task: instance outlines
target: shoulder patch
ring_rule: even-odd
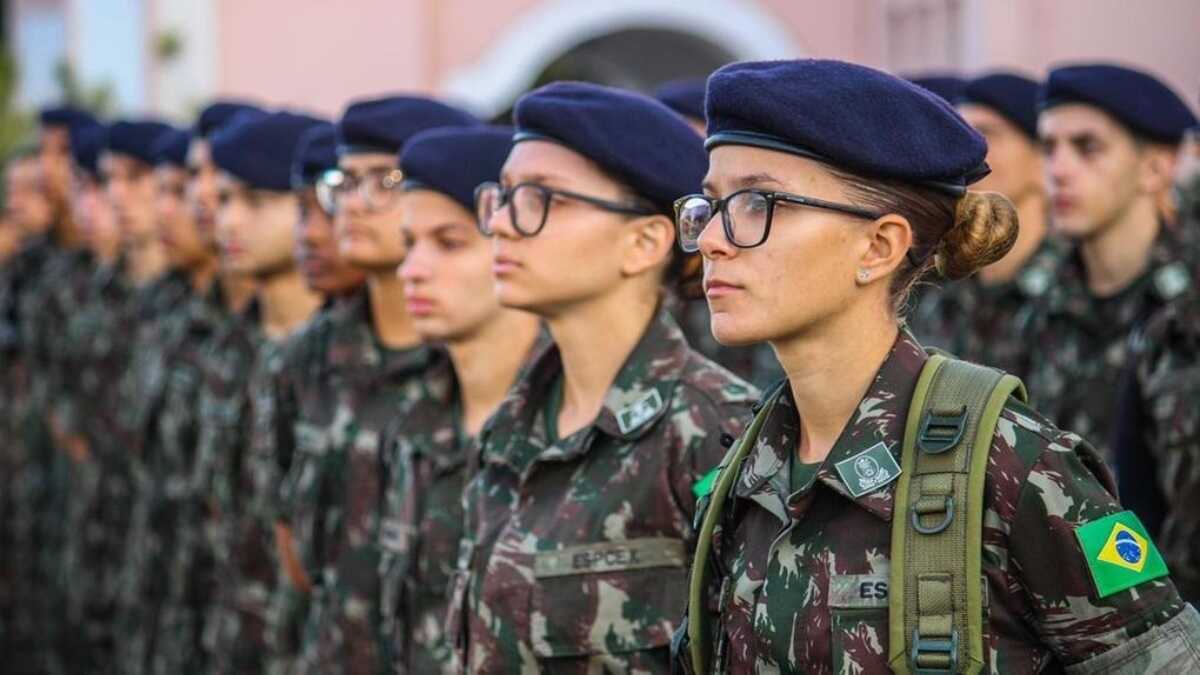
[[[1165,563],[1137,516],[1131,511],[1126,510],[1088,523],[1079,527],[1075,531],[1099,597],[1104,598],[1142,583],[1166,576],[1168,571]]]

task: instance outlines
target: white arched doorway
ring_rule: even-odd
[[[801,51],[790,34],[779,26],[770,14],[751,3],[732,0],[610,0],[594,3],[571,0],[553,0],[528,11],[506,28],[476,63],[451,73],[442,87],[448,97],[461,102],[486,117],[500,114],[550,66],[564,55],[581,45],[622,33],[656,31],[711,45],[711,52],[724,54],[726,60],[753,60],[797,57]]]

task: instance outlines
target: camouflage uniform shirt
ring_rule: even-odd
[[[453,572],[462,531],[462,493],[467,480],[468,457],[477,450],[476,439],[463,436],[458,390],[451,362],[444,357],[426,371],[425,384],[428,395],[414,401],[408,409],[400,412],[385,437],[384,460],[388,479],[380,531],[380,545],[383,634],[391,646],[391,659],[394,673],[457,673],[452,651],[443,633],[449,583]]]
[[[714,610],[714,664],[720,672],[889,673],[887,596],[895,481],[854,499],[833,465],[882,442],[898,460],[908,409],[926,354],[911,336],[903,332],[813,481],[793,492],[788,474],[799,441],[799,420],[788,389],[770,414],[731,491],[713,538],[714,573],[708,576]],[[1092,520],[1120,511],[1108,474],[1090,447],[1075,435],[1058,430],[1012,398],[999,419],[986,474],[982,565],[986,580],[984,638],[986,671],[995,673],[1098,672],[1140,654],[1139,673],[1159,667],[1174,673],[1200,667],[1200,656],[1185,641],[1200,638],[1200,617],[1182,603],[1169,579],[1158,579],[1099,600],[1073,530]]]
[[[668,672],[669,642],[686,597],[686,564],[695,545],[693,485],[724,455],[724,444],[743,428],[755,393],[750,385],[692,351],[669,313],[660,309],[617,376],[594,423],[554,443],[543,421],[553,384],[563,376],[558,348],[550,344],[532,358],[530,366],[481,434],[480,467],[464,492],[465,529],[453,585],[447,630],[468,673],[563,672]]]
[[[1109,446],[1119,381],[1126,364],[1130,336],[1140,329],[1149,316],[1172,300],[1190,291],[1194,283],[1186,254],[1171,231],[1165,227],[1153,247],[1146,271],[1115,296],[1099,299],[1087,290],[1085,272],[1077,250],[1068,256],[1059,270],[1058,281],[1032,319],[1025,343],[1029,349],[1031,364],[1026,381],[1033,405],[1057,426],[1070,429],[1092,442],[1111,466],[1114,458]]]
[[[1143,336],[1134,342],[1131,375],[1126,381],[1114,442],[1121,472],[1121,494],[1137,509],[1150,498],[1152,514],[1143,515],[1165,558],[1182,595],[1192,603],[1200,603],[1200,406],[1196,405],[1200,389],[1200,297],[1193,295],[1169,306],[1149,321]]]
[[[908,318],[908,326],[924,345],[943,349],[961,359],[995,367],[1020,377],[1024,377],[1030,350],[1023,340],[1023,324],[1032,317],[1034,306],[1050,289],[1055,282],[1056,270],[1063,256],[1064,245],[1048,236],[1012,281],[986,286],[976,277],[924,289],[915,310]]]
[[[375,673],[387,663],[379,613],[379,524],[385,481],[381,456],[383,435],[398,412],[425,395],[423,376],[438,356],[425,346],[399,350],[387,349],[377,341],[372,325],[366,289],[322,314],[291,342],[275,382],[275,422],[279,455],[291,457],[290,471],[283,481],[277,516],[292,527],[299,556],[315,586],[306,622],[301,672],[326,673]]]

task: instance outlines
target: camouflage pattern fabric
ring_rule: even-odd
[[[445,631],[449,584],[454,572],[463,523],[463,492],[479,450],[478,437],[467,437],[462,426],[460,395],[452,362],[448,358],[437,360],[424,375],[426,394],[397,415],[384,438],[386,487],[380,532],[381,606],[382,633],[390,648],[391,672],[408,674],[441,673],[449,675],[462,671]],[[543,335],[531,351],[540,351],[549,340]]]
[[[387,663],[379,606],[379,520],[387,477],[382,474],[381,439],[396,413],[426,394],[421,379],[438,356],[428,347],[392,351],[379,344],[373,332],[365,288],[315,320],[293,340],[276,384],[278,454],[293,458],[279,498],[279,520],[289,524],[295,536],[298,553],[314,586],[303,628],[303,650],[297,667],[300,673],[378,673]]]
[[[152,664],[158,632],[161,604],[165,596],[166,542],[159,535],[163,530],[154,519],[164,486],[155,473],[159,460],[155,453],[154,424],[167,382],[169,357],[179,345],[167,338],[179,339],[185,333],[178,327],[187,323],[186,303],[191,294],[191,287],[181,273],[169,273],[135,291],[134,303],[135,333],[129,366],[118,386],[120,439],[129,454],[129,472],[133,496],[121,562],[118,624],[125,639],[118,642],[118,658],[123,672],[134,674],[146,672]]]
[[[208,292],[192,294],[179,309],[160,322],[159,340],[170,349],[164,356],[164,367],[167,372],[151,423],[151,436],[147,451],[156,485],[150,516],[153,538],[161,559],[154,564],[162,571],[162,588],[146,604],[160,603],[151,669],[155,673],[203,672],[205,653],[201,644],[203,605],[212,597],[209,590],[199,591],[195,587],[198,559],[203,554],[200,524],[195,516],[198,494],[193,483],[200,423],[198,401],[205,377],[211,343],[225,326],[236,319],[227,313],[217,283]]]
[[[854,498],[835,466],[881,443],[898,461],[908,409],[926,354],[913,337],[903,332],[813,481],[793,492],[788,475],[800,434],[798,415],[787,389],[766,421],[757,442],[745,460],[714,535],[708,607],[688,610],[710,612],[715,671],[734,673],[888,673],[888,582],[895,480]],[[1124,659],[1157,672],[1184,673],[1199,668],[1200,617],[1182,602],[1169,578],[1158,578],[1100,599],[1075,533],[1083,525],[1121,510],[1110,475],[1092,448],[1078,436],[1058,430],[1031,409],[1011,399],[1000,417],[988,461],[982,559],[985,582],[985,670],[992,673],[1089,672],[1145,672],[1141,670],[1099,670],[1099,663],[1123,665]]]
[[[1182,596],[1194,604],[1200,601],[1200,412],[1195,400],[1200,391],[1200,297],[1194,295],[1172,304],[1149,321],[1143,335],[1134,342],[1130,376],[1126,382],[1114,442],[1121,472],[1121,494],[1136,510],[1151,499],[1151,514],[1143,515],[1162,552]]]
[[[46,237],[29,240],[9,264],[4,312],[12,362],[7,365],[11,398],[6,404],[11,411],[11,422],[17,441],[6,449],[12,473],[5,477],[10,486],[5,492],[7,536],[12,545],[3,552],[13,575],[10,616],[7,622],[6,640],[11,646],[13,670],[37,673],[48,668],[47,657],[52,651],[52,634],[47,628],[53,610],[47,594],[36,592],[50,581],[48,572],[39,556],[42,546],[44,521],[41,517],[47,505],[47,490],[53,454],[35,392],[37,388],[35,345],[40,309],[45,300],[45,272],[56,250]]]
[[[447,633],[467,673],[560,672],[668,672],[669,642],[686,599],[686,565],[695,546],[693,485],[718,464],[727,444],[743,428],[756,393],[750,385],[691,350],[670,313],[661,309],[619,372],[594,423],[552,444],[543,420],[549,392],[563,371],[558,350],[552,344],[542,349],[481,434],[480,465],[464,493],[465,526],[447,619]]]
[[[1085,273],[1078,251],[1071,252],[1059,269],[1058,281],[1031,320],[1025,341],[1031,361],[1026,381],[1033,406],[1060,428],[1071,429],[1092,441],[1110,466],[1115,458],[1109,445],[1120,376],[1127,364],[1128,344],[1131,335],[1141,328],[1149,316],[1169,302],[1193,290],[1195,282],[1186,247],[1182,247],[1169,229],[1165,228],[1153,246],[1146,271],[1114,297],[1096,298],[1087,290]]]
[[[1056,282],[1057,269],[1065,253],[1065,244],[1048,236],[1012,281],[986,286],[975,277],[921,289],[915,310],[908,314],[906,324],[923,345],[941,349],[961,359],[995,367],[1023,378],[1027,370],[1030,350],[1024,339],[1025,324],[1032,318],[1036,305],[1049,291]]]
[[[209,561],[192,574],[196,593],[204,592],[206,578],[219,589],[215,603],[205,610],[205,641],[218,673],[275,672],[279,651],[271,640],[270,599],[278,582],[279,563],[274,554],[272,524],[268,504],[281,474],[272,446],[262,447],[254,442],[261,418],[272,413],[263,393],[269,386],[269,375],[282,356],[285,344],[264,339],[254,304],[242,320],[231,324],[215,342],[210,354],[210,364],[199,403],[203,419],[194,480],[202,497],[202,518]]]

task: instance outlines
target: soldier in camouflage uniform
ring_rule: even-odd
[[[462,533],[462,495],[481,429],[509,390],[539,334],[538,318],[525,312],[501,308],[492,290],[491,245],[475,227],[474,190],[480,183],[496,180],[512,143],[512,129],[507,127],[431,130],[414,136],[401,155],[400,167],[405,176],[404,210],[401,221],[408,251],[400,271],[415,328],[427,340],[442,343],[449,354],[425,375],[426,394],[398,412],[384,441],[384,475],[388,478],[380,533],[383,633],[390,648],[392,673],[455,673],[460,671],[444,632],[448,587]]]
[[[322,175],[337,168],[335,125],[325,124],[310,130],[300,139],[293,162],[293,188],[300,202],[300,214],[296,224],[296,259],[308,287],[327,299],[321,313],[332,311],[355,295],[365,279],[363,272],[347,263],[339,254],[332,216],[323,208],[317,195],[316,186]],[[270,640],[282,672],[289,672],[301,650],[301,639],[311,591],[304,583],[302,566],[295,555],[294,543],[285,527],[276,522],[279,545],[290,547],[278,553],[288,581],[277,584],[271,607],[272,622]],[[270,418],[275,409],[272,387],[266,386],[261,396],[255,435],[252,442],[264,455],[273,454],[285,477],[292,463],[294,448],[289,446],[286,453],[279,454],[267,449],[276,447],[275,421]],[[283,363],[281,354],[264,376],[272,383]],[[285,487],[273,492],[276,512],[280,510],[279,499],[289,492]]]
[[[672,310],[690,345],[697,351],[760,388],[765,388],[781,380],[784,376],[769,345],[737,346],[724,346],[714,338],[711,328],[711,319],[702,289],[689,286],[680,289],[677,305]],[[654,97],[681,115],[703,137],[705,133],[704,101],[706,78],[674,80],[661,85],[654,93]]]
[[[35,452],[39,447],[41,425],[33,424],[30,364],[26,355],[27,324],[33,322],[42,297],[41,280],[53,250],[49,235],[53,220],[53,210],[45,189],[40,164],[33,150],[19,151],[6,166],[6,213],[24,233],[21,249],[6,267],[3,302],[9,342],[5,355],[6,400],[5,417],[11,420],[16,440],[5,448],[6,464],[12,471],[5,474],[3,527],[8,544],[0,552],[13,575],[10,613],[6,618],[6,639],[12,653],[14,670],[35,672],[43,667],[38,661],[49,647],[42,627],[47,609],[43,597],[34,591],[44,580],[39,571],[37,529],[44,464]]]
[[[128,485],[120,474],[125,448],[115,442],[115,386],[125,367],[129,349],[121,334],[128,324],[128,292],[119,264],[120,238],[115,213],[108,202],[99,176],[98,155],[104,146],[107,130],[100,126],[71,135],[71,150],[74,161],[73,217],[79,227],[91,259],[75,306],[66,312],[58,330],[64,351],[61,364],[65,385],[57,396],[59,433],[69,460],[68,508],[63,522],[67,534],[60,582],[67,589],[65,611],[74,643],[62,647],[77,658],[74,669],[89,672],[113,672],[114,637],[112,624],[115,599],[115,568],[112,563],[124,534],[120,514],[128,500]]]
[[[1032,358],[1028,381],[1032,401],[1049,419],[1092,440],[1108,462],[1114,461],[1109,442],[1119,379],[1125,364],[1128,340],[1157,309],[1194,289],[1192,252],[1175,229],[1166,225],[1158,211],[1158,197],[1170,184],[1175,149],[1185,129],[1197,121],[1180,97],[1149,75],[1117,66],[1083,65],[1052,70],[1041,95],[1047,102],[1039,121],[1055,230],[1073,242],[1073,249],[1062,265],[1055,285],[1032,319],[1025,342]],[[1132,100],[1147,101],[1146,106],[1131,106]]]
[[[1017,206],[1021,228],[1015,246],[1006,257],[962,282],[922,287],[916,307],[906,322],[925,346],[941,348],[962,359],[995,366],[1020,377],[1028,364],[1028,350],[1022,339],[1022,325],[1032,314],[1033,307],[1051,288],[1064,247],[1058,239],[1047,237],[1047,207],[1037,135],[1037,81],[1006,73],[991,73],[966,82],[961,98],[955,101],[959,113],[988,141],[988,164],[993,171],[975,186],[979,190],[1000,192]]]
[[[517,101],[515,145],[504,166],[501,181],[481,186],[477,205],[482,230],[493,237],[493,267],[500,304],[541,315],[555,341],[534,353],[528,368],[479,436],[478,464],[464,495],[465,524],[446,627],[464,669],[470,673],[635,671],[668,672],[668,643],[686,593],[686,562],[695,544],[693,487],[720,458],[724,442],[739,433],[755,392],[750,385],[693,351],[660,299],[679,259],[669,217],[672,200],[699,185],[705,164],[700,139],[684,120],[657,101],[638,94],[587,84],[559,82],[531,92]]]
[[[286,554],[290,582],[302,591],[312,588],[298,671],[315,673],[374,672],[385,666],[380,631],[377,532],[384,480],[380,475],[381,436],[398,407],[421,394],[423,374],[436,357],[430,348],[421,345],[404,307],[403,286],[394,271],[405,253],[397,226],[399,184],[396,153],[410,135],[430,126],[478,124],[469,114],[418,96],[352,102],[338,123],[339,172],[319,187],[327,209],[334,212],[340,253],[345,261],[366,272],[366,288],[319,317],[290,345],[276,383],[277,455],[291,458],[279,514],[279,551]]]
[[[202,421],[198,457],[190,478],[203,509],[196,514],[205,527],[205,548],[212,551],[212,565],[189,568],[193,593],[212,593],[211,581],[220,589],[216,608],[196,607],[195,622],[210,621],[201,631],[215,658],[215,672],[264,672],[271,663],[267,640],[268,605],[279,563],[273,556],[269,514],[263,513],[280,475],[271,447],[261,449],[250,442],[260,412],[257,392],[280,345],[315,313],[322,300],[308,289],[294,261],[294,226],[299,210],[298,197],[290,190],[292,158],[301,134],[323,123],[315,118],[283,111],[235,118],[211,138],[211,157],[219,171],[219,203],[216,232],[223,265],[230,273],[252,277],[259,288],[251,310],[240,322],[229,322],[208,350],[205,380],[198,407]]]
[[[161,122],[146,120],[121,120],[111,125],[99,165],[120,227],[127,281],[134,288],[130,313],[135,322],[131,355],[115,396],[120,398],[118,438],[127,456],[131,494],[129,522],[121,557],[118,622],[127,638],[118,642],[120,670],[137,674],[149,667],[157,634],[158,614],[164,595],[165,568],[163,528],[155,528],[155,509],[166,485],[155,474],[158,464],[155,420],[167,379],[167,361],[184,332],[187,314],[183,308],[192,291],[185,271],[170,268],[157,228],[154,144],[172,128]]]
[[[194,513],[197,497],[191,482],[199,423],[196,402],[203,379],[208,347],[220,329],[231,320],[214,280],[218,266],[215,253],[204,237],[187,202],[187,156],[192,134],[179,128],[166,133],[155,143],[156,219],[170,267],[186,276],[190,291],[184,302],[159,321],[159,336],[163,368],[168,374],[160,389],[149,423],[146,454],[150,459],[157,490],[151,510],[153,537],[161,548],[161,594],[149,602],[161,602],[157,620],[151,628],[156,631],[150,671],[159,673],[204,672],[206,666],[200,642],[200,617],[212,594],[197,589],[193,583],[203,565],[203,542]]]
[[[734,63],[710,77],[707,196],[687,197],[678,208],[681,241],[702,251],[717,335],[732,342],[772,340],[790,377],[740,468],[713,532],[702,604],[687,611],[707,613],[712,632],[703,645],[713,672],[891,673],[888,590],[896,496],[908,409],[927,355],[895,315],[913,281],[934,266],[947,278],[961,278],[1002,257],[1015,241],[1016,209],[1000,195],[965,190],[986,171],[984,140],[943,102],[905,81],[865,67],[833,61]],[[1191,672],[1199,667],[1200,616],[1181,601],[1162,564],[1139,567],[1124,586],[1101,586],[1105,565],[1124,568],[1080,550],[1086,532],[1108,527],[1106,516],[1137,526],[1136,517],[1120,509],[1109,473],[1087,442],[1046,422],[1036,411],[1010,398],[1001,412],[988,455],[983,503],[959,507],[982,512],[982,568],[986,584],[982,670],[993,673],[1076,672],[1084,673]],[[889,478],[862,485],[862,462],[893,469]],[[1143,540],[1128,559],[1153,556],[1153,546]],[[886,101],[902,114],[878,116],[879,101]],[[696,666],[685,648],[678,654],[685,668]],[[796,301],[794,288],[820,290]],[[918,152],[928,142],[939,149],[930,156]]]
[[[1194,396],[1200,364],[1200,296],[1194,293],[1166,307],[1148,321],[1144,331],[1130,341],[1130,363],[1122,383],[1113,440],[1123,502],[1140,514],[1160,547],[1182,596],[1194,604],[1200,604],[1200,511],[1200,426]],[[1176,184],[1182,227],[1200,229],[1200,154],[1180,159]],[[1193,129],[1193,147],[1186,146],[1181,152],[1200,153],[1200,129]]]
[[[71,137],[96,124],[90,115],[69,108],[42,111],[40,151],[43,188],[50,202],[54,221],[50,234],[51,250],[35,286],[38,290],[25,298],[34,302],[23,311],[22,338],[31,387],[29,419],[35,442],[27,446],[41,465],[36,525],[38,567],[46,582],[45,590],[34,598],[49,610],[39,629],[52,646],[46,668],[52,672],[79,669],[77,661],[86,651],[78,640],[78,616],[65,615],[62,610],[74,590],[65,575],[68,568],[65,556],[72,534],[65,526],[70,507],[73,466],[83,452],[70,392],[68,357],[71,349],[61,328],[80,305],[90,270],[90,258],[70,209],[69,193],[71,161],[68,144]]]

